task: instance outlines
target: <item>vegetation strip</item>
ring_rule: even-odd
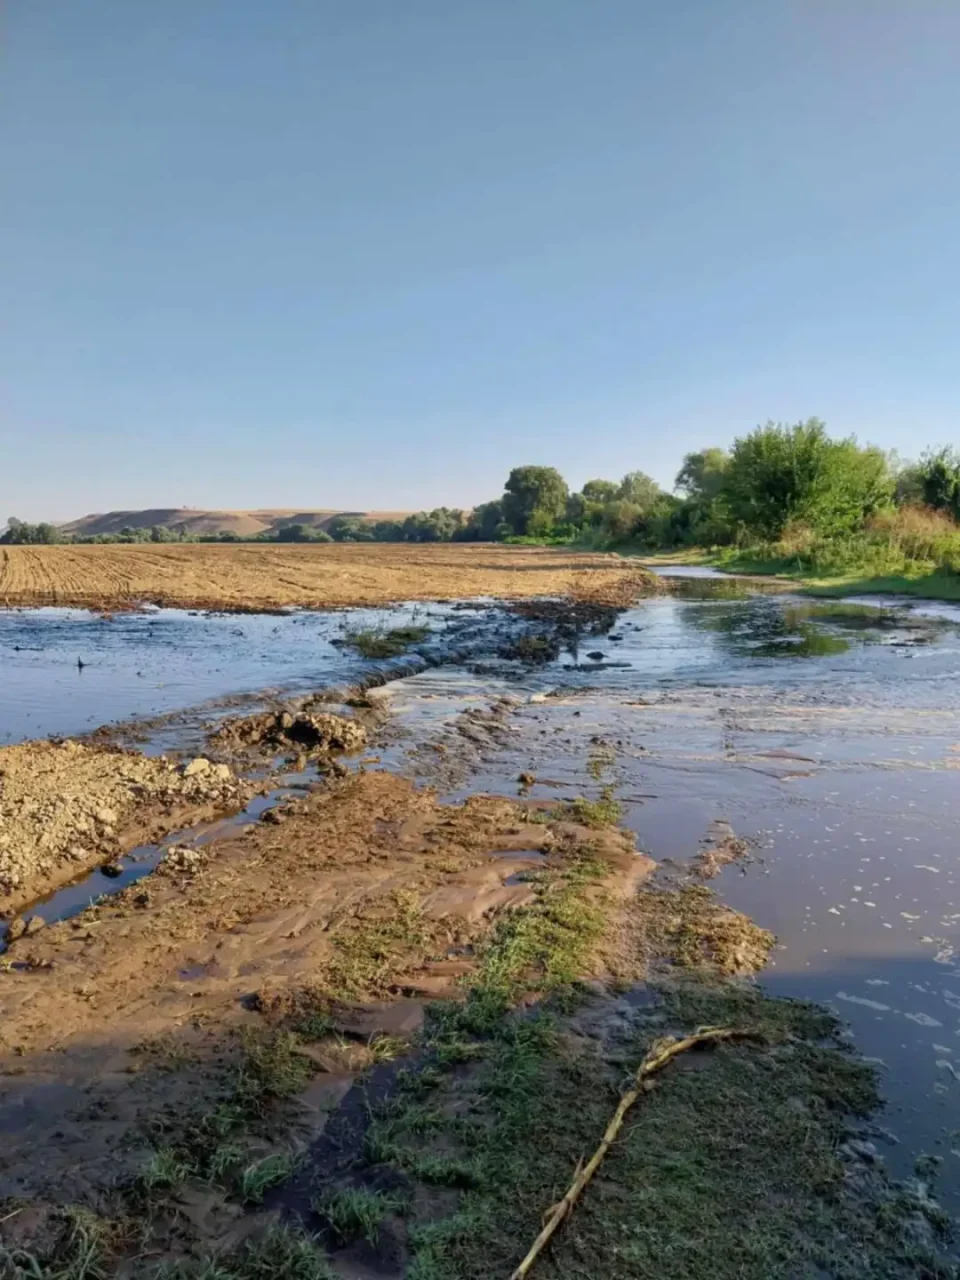
[[[579,1169],[571,1185],[551,1214],[546,1224],[523,1260],[512,1275],[511,1280],[521,1280],[529,1274],[537,1259],[565,1219],[572,1213],[574,1206],[597,1171],[620,1131],[628,1111],[651,1086],[649,1079],[679,1054],[699,1046],[739,1038],[751,1038],[755,1033],[743,1028],[704,1028],[683,1039],[660,1042],[647,1055],[636,1072],[635,1085],[622,1097],[597,1149],[583,1168]]]

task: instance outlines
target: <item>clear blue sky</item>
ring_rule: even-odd
[[[556,464],[574,484],[640,467],[669,484],[685,450],[728,440],[766,418],[825,417],[830,428],[916,455],[926,442],[960,443],[960,2],[953,0],[126,0],[13,0],[5,7],[0,98],[2,325],[0,336],[0,516],[67,518],[92,510],[153,505],[415,507],[470,504],[498,493],[510,465]]]

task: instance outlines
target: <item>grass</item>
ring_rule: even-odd
[[[118,1233],[118,1226],[83,1208],[72,1206],[59,1212],[55,1225],[57,1229],[45,1254],[15,1248],[7,1249],[0,1241],[0,1276],[14,1280],[103,1280],[112,1273],[112,1259]]]
[[[322,1247],[312,1237],[288,1227],[276,1226],[259,1239],[247,1243],[235,1252],[197,1262],[181,1262],[149,1273],[158,1280],[280,1280],[337,1280],[327,1262]]]
[[[413,646],[426,640],[430,632],[428,627],[411,625],[403,627],[390,629],[369,629],[347,632],[343,642],[367,659],[383,659],[401,656]]]
[[[429,929],[421,913],[417,894],[409,892],[396,892],[389,901],[386,914],[379,917],[362,919],[341,928],[333,937],[334,952],[324,975],[324,984],[332,999],[350,999],[382,993],[395,973],[402,959],[423,950],[429,940]]]
[[[530,811],[528,821],[543,824],[559,821],[575,822],[587,827],[600,827],[617,824],[622,816],[623,807],[614,797],[613,785],[607,785],[602,788],[600,797],[594,800],[581,796],[561,803],[548,809]],[[606,761],[598,761],[596,767],[591,770],[591,775],[597,778],[606,766]]]
[[[385,1217],[401,1212],[405,1207],[405,1201],[400,1197],[360,1186],[356,1187],[333,1187],[314,1201],[312,1207],[326,1229],[340,1245],[360,1239],[374,1245],[379,1236],[381,1223]]]
[[[272,1153],[249,1165],[243,1172],[240,1179],[240,1197],[245,1204],[258,1204],[262,1202],[267,1191],[273,1187],[281,1185],[289,1179],[296,1170],[298,1162],[297,1156],[291,1151]]]
[[[407,1222],[411,1257],[404,1275],[422,1280],[479,1280],[510,1273],[541,1227],[541,1216],[565,1191],[578,1161],[596,1146],[623,1084],[666,1026],[685,1032],[703,1024],[744,1025],[756,1030],[760,1043],[722,1045],[700,1059],[669,1068],[652,1094],[640,1101],[598,1177],[535,1270],[538,1280],[583,1280],[603,1274],[623,1280],[702,1280],[791,1280],[826,1270],[839,1280],[950,1275],[912,1239],[910,1223],[919,1203],[892,1194],[875,1203],[843,1194],[843,1166],[837,1153],[852,1115],[864,1115],[878,1104],[872,1071],[846,1053],[835,1039],[837,1024],[829,1013],[812,1005],[770,999],[742,986],[695,984],[665,988],[656,1017],[640,1020],[613,1063],[591,1043],[571,1046],[554,1011],[490,1022],[481,1037],[483,1052],[468,1073],[450,1069],[433,1078],[429,1106],[405,1093],[397,1096],[377,1115],[370,1154],[415,1185],[460,1188],[456,1208]],[[443,1018],[433,1028],[435,1040],[472,1034],[467,1009]]]

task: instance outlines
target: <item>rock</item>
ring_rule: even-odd
[[[21,917],[16,917],[10,922],[7,932],[7,941],[12,942],[23,936],[26,933],[27,927],[25,920]]]
[[[46,927],[46,922],[42,917],[35,915],[30,918],[25,927],[25,935],[31,937]]]
[[[264,811],[260,818],[261,822],[269,824],[278,825],[282,823],[285,819],[284,813],[279,808],[272,808]]]
[[[589,660],[598,662],[603,661],[606,655],[600,651],[592,651],[586,655]]]
[[[114,809],[107,807],[103,807],[94,811],[93,816],[96,822],[105,827],[112,828],[116,826],[118,819],[118,814]]]
[[[217,764],[212,766],[210,771],[213,777],[222,782],[228,782],[232,780],[234,775],[229,765],[225,764]]]
[[[210,761],[203,757],[197,757],[182,767],[182,777],[193,777],[210,772],[213,767]]]
[[[110,878],[117,878],[122,875],[124,867],[118,861],[112,861],[101,865],[100,869],[101,873]]]
[[[524,771],[519,774],[517,780],[519,784],[525,787],[529,787],[534,785],[536,781],[536,777],[533,773]]]
[[[206,854],[201,850],[188,846],[172,846],[167,850],[161,865],[166,869],[191,875],[196,873],[207,861]]]

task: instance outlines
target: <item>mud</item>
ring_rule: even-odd
[[[158,875],[73,918],[11,942],[0,986],[0,1128],[6,1136],[0,1156],[0,1195],[31,1194],[88,1200],[101,1179],[134,1172],[144,1152],[136,1121],[144,1106],[159,1112],[187,1088],[196,1102],[199,1079],[162,1076],[137,1070],[142,1045],[173,1040],[190,1058],[210,1062],[232,1029],[261,1017],[250,1010],[276,1008],[299,989],[343,1003],[410,995],[433,997],[454,993],[479,941],[503,913],[532,901],[531,883],[506,883],[525,865],[542,872],[585,843],[609,868],[597,891],[623,898],[653,868],[624,833],[529,821],[527,809],[505,799],[477,796],[456,807],[439,806],[435,796],[387,773],[367,772],[290,803],[281,826],[257,824],[242,834],[193,850],[171,849]],[[502,858],[510,850],[527,855],[529,860]]]
[[[182,764],[119,749],[100,748],[68,740],[61,742],[34,742],[0,749],[0,916],[12,916],[20,906],[99,864],[112,865],[126,850],[178,827],[241,805],[254,789],[225,765],[215,765],[202,756]]]

